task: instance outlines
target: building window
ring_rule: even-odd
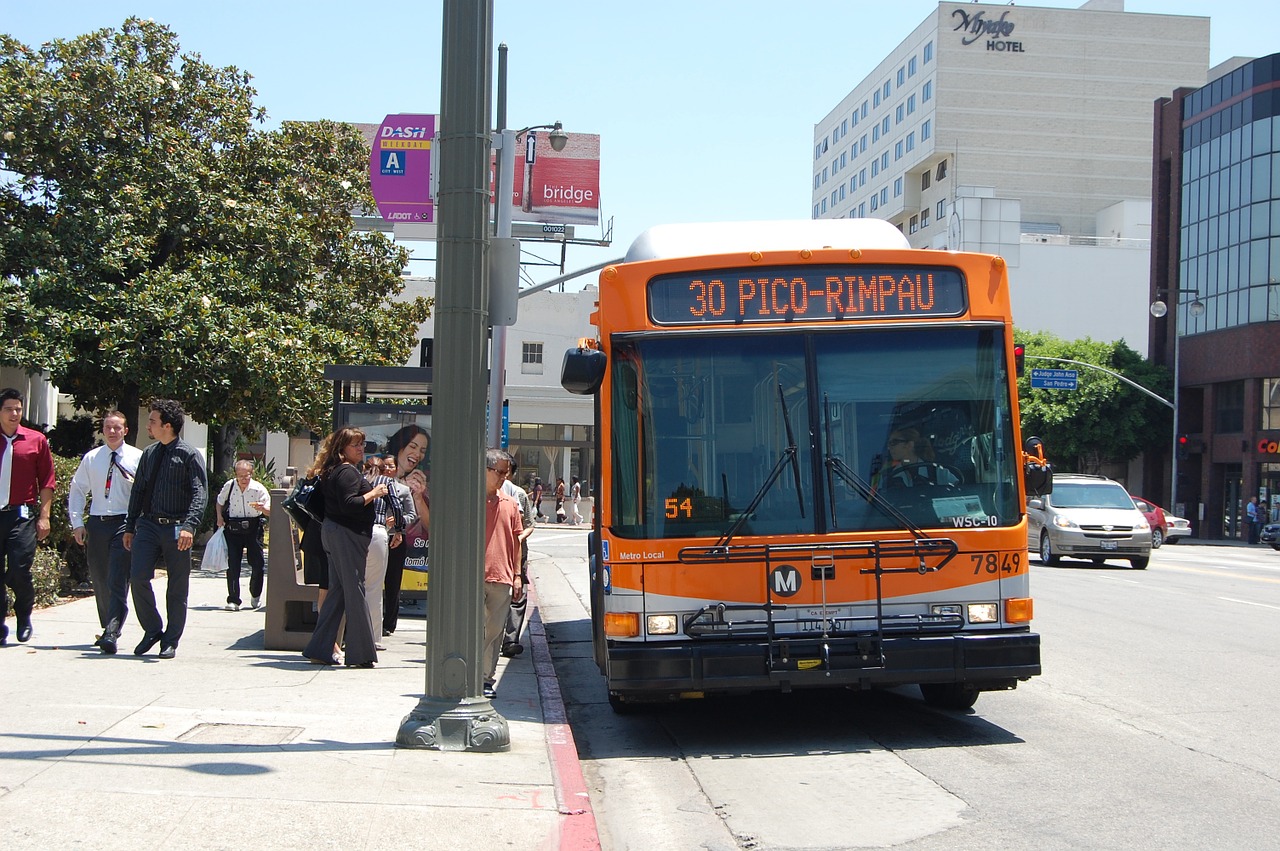
[[[925,82],[922,87],[921,98],[921,102],[928,102],[932,96],[932,80]]]
[[[933,58],[934,47],[931,41],[924,46],[923,53],[923,63],[928,64]]]
[[[876,211],[878,207],[878,195],[872,195],[870,199],[870,208],[872,212]]]
[[[867,135],[863,134],[860,140],[860,151],[865,154],[867,147]]]
[[[1241,433],[1244,429],[1244,381],[1239,381],[1216,384],[1215,401],[1215,431],[1219,433]]]
[[[908,96],[906,104],[906,112],[908,115],[913,114],[916,108],[916,96],[913,94]]]
[[[914,150],[915,142],[915,135],[913,131],[907,135],[906,140],[906,151],[910,152]]]
[[[866,202],[859,203],[858,212],[858,217],[866,217]]]
[[[944,160],[939,163],[936,170],[936,180],[940,181],[945,179],[947,175],[947,160]]]
[[[859,172],[858,177],[859,185],[865,186],[867,179],[867,168],[862,168]]]
[[[902,159],[904,148],[904,144],[902,140],[895,143],[895,148],[894,157],[895,161]]]
[[[900,68],[897,72],[897,86],[902,87],[905,83],[906,75],[905,68]]]
[[[827,199],[823,198],[821,204],[821,212],[824,213],[827,211]]]
[[[522,347],[522,355],[521,372],[525,374],[543,374],[543,342],[523,342]]]
[[[880,191],[880,197],[882,205],[887,205],[888,201],[888,187],[883,187]]]
[[[1262,400],[1261,411],[1262,417],[1261,428],[1269,430],[1280,429],[1280,378],[1267,378],[1262,381]]]
[[[849,191],[852,192],[856,191],[858,183],[858,176],[856,172],[849,182]]]
[[[937,202],[936,216],[938,220],[942,220],[945,216],[945,200],[941,200]]]
[[[859,120],[859,114],[856,107],[851,116],[851,127],[856,127]]]
[[[923,191],[928,189],[931,184],[931,171],[925,171],[921,176],[921,190]]]
[[[914,76],[917,72],[917,58],[913,55],[908,62],[908,76]]]
[[[840,168],[843,168],[847,166],[848,158],[848,152],[841,152],[840,161]]]
[[[883,85],[882,89],[883,99],[889,99],[891,92],[891,85],[889,81],[886,81]]]
[[[914,234],[918,231],[919,227],[919,216],[911,216],[909,224],[909,233]]]
[[[881,124],[882,135],[887,135],[890,130],[890,118],[886,115],[883,120]]]
[[[885,151],[881,157],[881,170],[887,170],[889,166],[889,152]]]
[[[927,141],[931,135],[931,120],[925,120],[921,126],[921,141]]]
[[[880,168],[879,163],[879,159],[872,160],[871,171],[871,176],[874,177],[878,175]]]
[[[900,176],[894,180],[894,197],[900,197],[903,193],[904,178]]]
[[[905,114],[905,104],[900,104],[896,107],[895,114],[895,123],[900,124],[904,120]]]
[[[842,121],[840,132],[840,138],[842,138],[848,133],[849,122],[847,118]]]
[[[875,142],[879,140],[880,132],[880,127],[877,123],[877,125],[873,127],[872,136],[872,141]]]
[[[868,104],[865,99],[861,106],[860,110],[860,114],[862,118],[866,118],[868,113]]]
[[[921,228],[927,228],[930,223],[930,212],[928,208],[926,208],[921,211]]]
[[[842,202],[846,196],[846,186],[842,183],[839,188],[839,198]]]
[[[873,94],[873,107],[879,107],[881,100],[881,94],[878,88]]]
[[[820,177],[821,176],[815,173],[813,183],[813,189],[816,190],[819,188]]]

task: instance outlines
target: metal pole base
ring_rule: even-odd
[[[396,747],[427,749],[445,751],[504,752],[510,750],[510,735],[506,719],[496,712],[487,698],[468,698],[453,700],[424,697],[417,706],[402,722],[396,737]]]

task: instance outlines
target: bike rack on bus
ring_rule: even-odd
[[[766,600],[762,605],[717,603],[705,606],[685,619],[684,632],[692,638],[764,638],[768,646],[766,668],[769,673],[819,670],[829,675],[833,670],[885,668],[884,641],[886,633],[896,636],[955,632],[965,625],[961,614],[904,614],[885,617],[883,606],[883,577],[887,574],[915,573],[923,575],[941,570],[958,554],[958,545],[950,538],[918,538],[902,540],[840,543],[825,545],[795,544],[753,544],[681,548],[678,557],[682,564],[734,563],[759,563],[764,569]],[[820,635],[779,635],[774,613],[789,610],[788,604],[776,602],[772,577],[775,568],[799,558],[809,561],[812,581],[820,582],[823,592]],[[827,616],[826,582],[834,579],[837,563],[872,561],[871,567],[859,567],[859,574],[876,576],[876,614],[834,618]],[[914,560],[914,566],[886,567],[885,560]],[[760,616],[736,618],[730,613],[757,612]]]

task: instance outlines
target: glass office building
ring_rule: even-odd
[[[1198,537],[1245,539],[1244,506],[1255,495],[1273,518],[1280,516],[1280,53],[1254,60],[1236,59],[1211,71],[1209,84],[1196,89],[1180,89],[1156,102],[1151,298],[1169,301],[1169,314],[1151,322],[1151,358],[1179,369],[1178,432],[1188,439],[1178,454],[1177,501],[1192,520]],[[1158,466],[1170,466],[1168,454],[1148,467],[1148,474],[1171,485]]]

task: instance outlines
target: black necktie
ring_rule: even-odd
[[[117,462],[117,451],[111,451],[110,456],[109,467],[104,489],[104,499],[109,499],[112,483],[113,475]]]

